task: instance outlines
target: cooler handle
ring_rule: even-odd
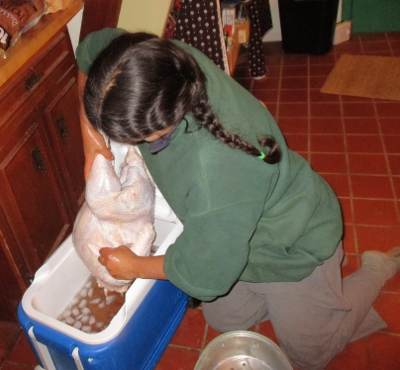
[[[36,338],[33,331],[34,327],[33,326],[29,329],[28,334],[30,338],[31,338],[37,352],[41,360],[42,364],[46,370],[57,370],[54,364],[47,346],[39,342]]]
[[[79,347],[75,347],[73,351],[72,352],[72,356],[75,362],[75,364],[77,368],[77,370],[85,370],[82,363],[80,358],[79,355]]]

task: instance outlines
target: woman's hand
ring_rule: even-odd
[[[104,248],[100,249],[100,255],[98,259],[99,262],[106,267],[111,276],[117,279],[129,280],[137,278],[154,279],[158,279],[167,280],[163,270],[164,256],[156,256],[142,257],[137,255],[126,246],[122,245],[115,248]]]
[[[99,262],[106,267],[111,276],[117,279],[131,280],[137,277],[137,276],[134,270],[135,263],[138,256],[125,245],[122,245],[116,248],[104,248],[100,249],[100,255],[98,259]]]
[[[85,159],[84,176],[86,181],[88,179],[93,162],[97,154],[102,154],[107,160],[113,160],[114,158],[111,152],[107,146],[102,135],[92,126],[87,117],[85,111],[83,101],[83,94],[86,81],[87,77],[83,72],[79,71],[78,74],[78,89],[80,105],[80,121],[82,136]]]
[[[90,124],[84,124],[81,118],[81,127],[82,133],[85,160],[84,175],[86,181],[89,176],[93,162],[98,154],[102,155],[109,160],[115,159],[110,150],[107,146],[102,135],[97,131]]]

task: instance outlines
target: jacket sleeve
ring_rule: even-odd
[[[261,214],[263,201],[261,200],[253,203],[240,204],[217,210],[207,214],[190,217],[184,221],[184,230],[175,243],[169,247],[165,256],[164,271],[168,279],[181,290],[192,296],[204,301],[209,301],[227,293],[232,286],[237,282],[248,261],[249,249],[249,244]]]

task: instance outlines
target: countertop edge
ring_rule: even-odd
[[[7,51],[7,58],[3,59],[0,59],[0,87],[6,83],[27,61],[70,21],[80,10],[83,6],[83,0],[75,0],[67,9],[50,14],[44,15],[37,25],[27,32],[21,35],[21,36],[14,46]]]

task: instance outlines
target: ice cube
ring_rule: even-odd
[[[87,315],[91,313],[90,309],[86,307],[85,306],[82,310],[82,313],[85,315]]]
[[[71,317],[67,317],[65,320],[66,323],[70,325],[74,324],[75,320],[75,319]]]
[[[78,307],[82,309],[82,308],[86,306],[87,302],[87,300],[85,299],[81,299],[83,300],[79,303]]]
[[[84,325],[81,330],[87,333],[91,333],[92,329],[93,328],[89,325]]]
[[[106,300],[106,304],[109,305],[113,303],[117,298],[115,295],[111,295],[113,296],[108,296]]]
[[[79,321],[76,321],[73,325],[73,327],[78,328],[76,329],[81,329],[82,325],[83,324]]]
[[[67,309],[67,311],[66,309],[62,315],[63,318],[66,318],[70,316],[71,314],[71,310]]]

